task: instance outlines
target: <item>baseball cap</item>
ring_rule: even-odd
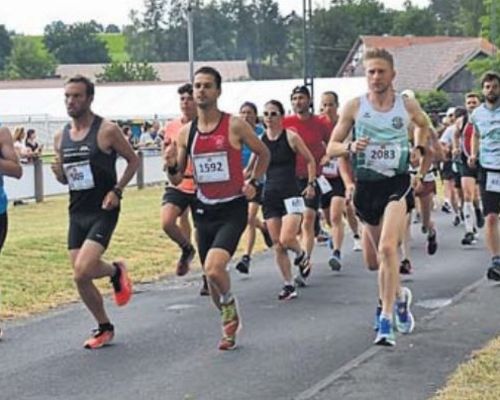
[[[415,95],[414,91],[410,89],[407,89],[403,91],[402,90],[401,94],[404,98],[405,97],[412,99],[415,99]]]
[[[310,94],[309,90],[306,86],[302,85],[298,85],[300,86],[296,86],[292,91],[291,96],[292,96],[295,94],[301,93],[307,95],[310,99]]]

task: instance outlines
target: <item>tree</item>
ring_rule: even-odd
[[[479,81],[481,76],[487,71],[492,70],[496,71],[500,71],[500,53],[497,54],[496,58],[489,57],[481,58],[471,61],[467,64],[467,69],[472,72],[478,84],[479,89]]]
[[[138,63],[130,62],[118,63],[114,62],[105,66],[102,73],[96,75],[97,81],[100,82],[118,82],[141,81],[158,81],[159,79],[158,75],[154,67],[147,63]]]
[[[489,39],[493,42],[498,46],[500,46],[500,38],[498,34],[500,27],[500,5],[497,0],[483,0],[484,11],[484,15],[480,18],[481,26],[481,36]],[[496,31],[492,33],[493,25],[495,25]],[[496,1],[495,8],[493,4],[494,1]]]
[[[439,90],[431,90],[433,91],[421,92],[417,92],[416,97],[423,109],[428,113],[444,111],[451,106],[451,102],[449,97],[447,93],[443,91]]]
[[[120,29],[117,25],[113,24],[109,24],[105,29],[105,33],[119,33],[121,32]]]
[[[0,72],[4,69],[6,64],[7,58],[10,54],[13,46],[11,36],[6,29],[5,25],[0,25]]]
[[[54,75],[57,62],[53,55],[48,52],[46,48],[23,36],[16,36],[13,41],[13,47],[6,66],[5,74],[8,79],[34,79],[50,77]]]
[[[45,27],[43,40],[48,50],[53,53],[58,61],[63,64],[78,64],[101,63],[108,63],[110,60],[106,44],[98,37],[99,29],[99,25],[94,21],[86,23],[78,23],[67,25],[60,21],[55,21]]]
[[[405,1],[405,11],[397,12],[394,16],[393,28],[391,32],[392,34],[401,36],[406,35],[427,36],[431,36],[437,33],[438,20],[436,19],[436,15],[430,8],[422,9],[415,6],[409,1]]]

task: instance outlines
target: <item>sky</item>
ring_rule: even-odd
[[[5,24],[8,30],[13,30],[17,33],[21,33],[29,35],[38,35],[43,34],[44,26],[55,20],[61,20],[66,23],[82,22],[94,19],[103,25],[114,24],[121,26],[129,23],[128,13],[132,9],[143,10],[143,0],[85,0],[81,1],[61,0],[16,0],[12,1],[0,0],[0,24]],[[284,15],[292,11],[302,14],[303,0],[277,0]],[[384,5],[389,8],[401,9],[404,0],[383,0]],[[421,7],[428,5],[429,0],[413,0],[413,4]],[[324,6],[329,4],[330,0],[313,0],[313,4]]]

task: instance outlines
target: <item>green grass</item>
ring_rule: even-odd
[[[0,283],[2,291],[2,306],[0,310],[0,317],[7,318],[43,311],[67,302],[78,300],[72,277],[72,272],[66,248],[66,239],[68,222],[67,207],[68,201],[67,196],[48,197],[42,204],[31,203],[27,205],[9,208],[9,231],[0,259]],[[174,273],[179,250],[175,244],[167,238],[160,226],[160,211],[163,186],[157,186],[139,190],[132,188],[125,191],[119,222],[108,250],[104,257],[107,261],[123,257],[128,263],[132,278],[136,282],[154,281]],[[109,287],[107,279],[99,280],[99,286],[108,291]],[[257,238],[256,251],[265,247],[259,234]],[[199,268],[197,258],[194,267]]]
[[[108,50],[109,55],[112,61],[117,62],[124,62],[130,60],[125,48],[126,46],[126,40],[125,36],[121,33],[111,34],[113,33],[103,33],[98,35],[99,38],[105,42]],[[43,35],[29,35],[27,37],[38,45],[38,46],[43,47]]]

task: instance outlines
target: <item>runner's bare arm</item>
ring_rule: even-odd
[[[419,151],[419,161],[420,159],[419,167],[417,174],[423,177],[426,173],[432,161],[432,155],[430,150],[429,141],[430,135],[429,130],[430,128],[429,121],[417,100],[409,98],[404,98],[405,106],[409,114],[411,120],[415,126],[414,135],[414,150]]]
[[[479,130],[476,125],[477,124],[473,124],[474,128],[474,130],[471,141],[471,155],[469,156],[468,163],[471,168],[476,167],[476,165],[478,157],[480,142]]]
[[[256,163],[250,175],[250,180],[259,179],[263,176],[267,169],[270,159],[270,153],[266,145],[258,138],[249,124],[240,118],[232,116],[230,122],[230,128],[232,136],[240,142],[245,144],[255,155],[256,159]],[[235,147],[236,141],[235,139],[231,144]]]
[[[107,142],[116,153],[127,161],[127,165],[116,185],[120,190],[123,190],[133,177],[139,166],[139,158],[127,140],[120,127],[113,123],[106,121],[103,131]]]
[[[163,155],[169,181],[174,185],[178,185],[182,181],[187,163],[187,145],[189,133],[191,126],[191,122],[182,127],[179,133],[177,140],[166,143]]]
[[[366,139],[362,139],[351,142],[346,142],[346,138],[348,138],[354,124],[357,111],[359,108],[359,99],[356,98],[349,101],[340,112],[339,118],[338,122],[334,128],[325,153],[330,157],[337,157],[348,156],[351,152],[364,149],[366,146]]]
[[[54,175],[58,182],[62,184],[68,184],[67,179],[64,173],[62,163],[61,144],[63,132],[61,131],[57,131],[54,137],[54,148],[55,158],[51,165],[51,169]]]
[[[13,145],[13,141],[12,136],[8,128],[4,127],[0,127],[0,151],[1,155],[0,160],[0,173],[3,175],[10,176],[18,179],[21,178],[23,172]]]
[[[459,117],[461,118],[458,118],[454,125],[454,132],[452,138],[452,152],[453,156],[458,156],[460,153],[460,145],[461,133],[464,122],[464,121],[463,117]]]

